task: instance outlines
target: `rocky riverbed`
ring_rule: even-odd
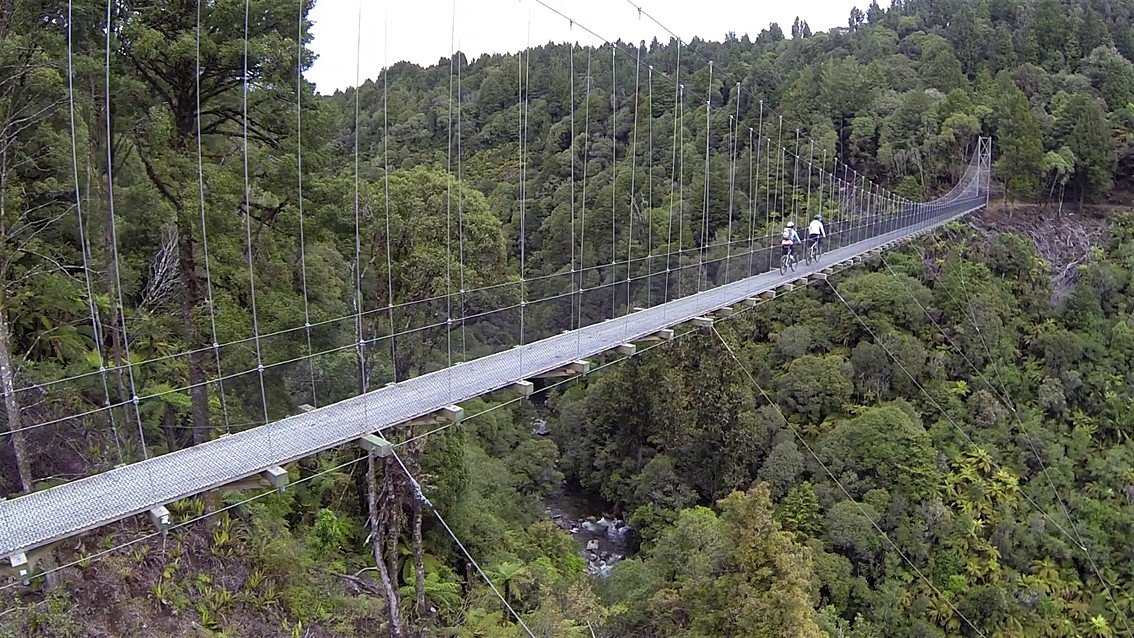
[[[569,532],[578,545],[580,553],[587,563],[588,573],[601,577],[609,574],[614,564],[628,555],[628,537],[632,530],[625,521],[610,514],[601,500],[565,490],[561,490],[545,498],[545,511],[548,517],[562,529]],[[550,432],[548,421],[541,415],[531,421],[531,433],[536,436],[548,436]]]
[[[625,521],[604,513],[600,504],[581,496],[564,493],[548,496],[546,511],[548,516],[561,528],[570,533],[580,547],[580,551],[587,563],[588,572],[597,576],[607,576],[615,563],[627,556],[627,537],[632,531]]]

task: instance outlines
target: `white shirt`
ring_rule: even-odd
[[[808,231],[810,235],[821,235],[825,236],[825,232],[823,224],[820,220],[815,219],[810,222]]]

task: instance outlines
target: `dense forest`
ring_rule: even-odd
[[[91,560],[86,557],[148,532],[146,520],[124,522],[53,547],[40,566],[75,565],[0,591],[0,636],[523,636],[603,636],[1129,636],[1134,600],[1134,316],[1134,217],[1122,211],[1134,186],[1134,1],[910,0],[852,10],[845,28],[740,25],[722,41],[539,45],[519,54],[445,58],[427,68],[400,62],[357,89],[319,96],[301,76],[310,63],[308,0],[119,1],[0,0],[0,492],[11,497],[215,438],[447,365],[722,282],[700,259],[814,213],[856,214],[840,196],[848,169],[911,201],[936,197],[954,185],[982,134],[994,138],[994,209],[878,260],[786,296],[522,402],[494,396],[466,403],[467,423],[418,440],[412,428],[396,432],[419,487],[396,464],[337,449],[294,464],[292,489],[242,504],[248,493],[220,491],[169,505],[175,521],[205,520]],[[635,554],[594,577],[574,539],[547,516],[545,499],[564,490],[589,496],[631,523]],[[814,165],[844,180],[816,196],[801,166]],[[514,309],[532,299],[528,327],[520,336]],[[649,283],[619,292],[618,283],[634,276]],[[531,433],[534,419],[547,420],[548,437]]]

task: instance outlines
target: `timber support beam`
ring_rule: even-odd
[[[446,423],[458,423],[462,420],[464,410],[459,406],[451,405],[439,409],[431,413],[407,422],[406,425],[412,426],[423,425],[434,425]]]
[[[674,335],[674,330],[667,328],[661,329],[649,335],[648,335],[636,340],[642,342],[647,342],[668,341],[673,339]]]
[[[563,378],[584,375],[588,373],[591,365],[589,361],[581,360],[569,363],[561,367],[536,375],[536,378],[546,379],[551,378]]]
[[[273,488],[277,491],[282,493],[289,484],[289,477],[286,469],[281,466],[273,466],[257,474],[234,481],[223,486],[224,491],[240,491],[260,489],[267,487]]]

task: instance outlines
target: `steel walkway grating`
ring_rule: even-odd
[[[256,474],[272,466],[287,463],[431,413],[440,408],[480,396],[646,336],[764,292],[897,240],[928,230],[985,206],[978,179],[960,191],[967,197],[941,205],[936,216],[827,252],[822,263],[806,267],[801,263],[797,271],[784,276],[771,271],[585,327],[414,378],[354,398],[202,444],[0,503],[0,558],[39,547]]]

